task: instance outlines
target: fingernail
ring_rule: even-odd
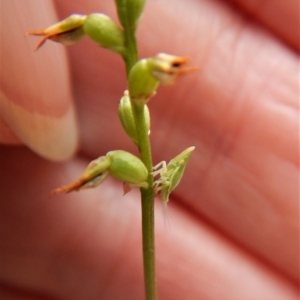
[[[0,55],[1,59],[0,86],[0,116],[6,124],[21,141],[38,154],[48,159],[59,161],[71,157],[77,148],[78,137],[70,84],[69,72],[65,50],[57,45],[49,45],[37,53],[32,50],[34,41],[30,41],[23,35],[27,30],[45,23],[51,23],[55,18],[55,10],[50,2],[43,3],[43,9],[38,5],[28,5],[22,2],[7,1],[3,3],[5,11],[2,21],[10,30],[1,32],[1,40]]]
[[[67,159],[73,155],[77,147],[77,134],[74,110],[70,107],[63,116],[55,117],[42,114],[34,113],[15,103],[4,96],[3,93],[0,93],[0,106],[1,116],[12,131],[22,142],[35,152],[45,158],[56,161],[59,161]]]

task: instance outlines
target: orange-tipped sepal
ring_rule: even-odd
[[[149,61],[149,67],[153,76],[158,79],[160,83],[165,84],[170,84],[174,82],[179,76],[198,69],[197,67],[191,66],[186,66],[186,64],[189,60],[189,57],[181,57],[163,53],[160,53],[155,56]]]
[[[73,14],[67,18],[46,28],[47,29],[28,31],[27,34],[30,35],[38,35],[42,37],[38,43],[35,50],[39,49],[43,45],[47,39],[50,39],[61,43],[65,45],[73,44],[79,40],[85,33],[82,27],[87,17],[86,15]]]
[[[95,187],[99,185],[105,180],[109,173],[109,172],[106,171],[92,178],[88,178],[83,176],[76,180],[68,184],[55,189],[51,192],[51,195],[63,193],[68,193],[74,191],[78,191],[82,189],[86,189]]]

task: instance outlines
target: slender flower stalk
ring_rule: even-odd
[[[154,205],[155,193],[153,185],[152,165],[152,160],[151,147],[149,137],[149,121],[145,114],[145,103],[139,106],[137,102],[131,101],[130,90],[129,94],[136,131],[137,143],[140,153],[141,160],[145,165],[149,173],[147,180],[149,186],[148,189],[141,188],[141,201],[142,223],[143,262],[144,268],[145,296],[146,300],[156,300],[157,298],[155,262],[155,248],[154,225]],[[132,11],[126,5],[126,1],[116,1],[119,17],[124,28],[125,44],[126,51],[123,57],[126,65],[126,72],[129,80],[130,72],[133,67],[138,61],[138,52],[135,34],[135,30],[142,11],[142,9],[139,10],[136,15],[130,15]],[[142,7],[143,7],[145,1],[139,1]],[[132,3],[138,1],[131,1]]]

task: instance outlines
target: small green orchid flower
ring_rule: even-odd
[[[102,47],[107,48],[113,51],[121,54],[125,51],[123,31],[112,21],[112,19],[105,15],[100,13],[93,13],[89,15],[84,15],[74,14],[59,22],[43,30],[31,31],[26,33],[30,35],[41,35],[42,37],[37,46],[36,50],[42,46],[48,38],[49,39],[67,45],[73,44],[80,40],[85,34],[102,46]]]
[[[194,151],[195,147],[189,147],[170,161],[167,165],[165,161],[161,162],[152,168],[155,170],[159,168],[160,169],[151,173],[154,177],[160,174],[160,178],[154,182],[154,185],[156,192],[160,192],[161,197],[164,202],[168,202],[170,193],[177,187],[181,180],[191,153]]]
[[[65,193],[82,189],[93,188],[97,186],[103,182],[109,174],[126,184],[123,190],[127,191],[132,187],[140,187],[147,188],[148,186],[147,180],[148,176],[148,172],[142,161],[134,155],[128,152],[121,150],[115,150],[107,153],[106,156],[102,156],[92,161],[87,167],[81,176],[76,180],[68,184],[58,188],[52,191],[52,194]]]
[[[155,93],[157,88],[160,83],[165,84],[170,84],[174,82],[179,76],[188,72],[196,70],[196,67],[184,67],[183,65],[188,61],[188,57],[181,57],[167,54],[163,53],[156,54],[156,56],[140,60],[133,66],[129,74],[129,92],[131,100],[143,104],[147,102]]]

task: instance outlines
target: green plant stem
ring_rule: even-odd
[[[126,66],[126,71],[128,77],[129,72],[134,64],[138,61],[138,53],[135,35],[133,31],[129,30],[125,30],[125,39],[126,51],[123,56]]]
[[[155,266],[155,253],[154,230],[154,196],[153,189],[151,188],[149,189],[141,189],[142,203],[142,226],[143,248],[144,274],[145,286],[146,300],[156,300],[156,289]]]
[[[149,173],[148,180],[149,188],[147,189],[141,188],[142,225],[143,255],[145,288],[146,300],[157,300],[156,293],[155,266],[155,251],[154,228],[154,201],[155,195],[153,186],[152,165],[152,160],[151,147],[144,115],[144,105],[138,105],[132,102],[133,112],[137,129],[139,150],[141,159],[147,168]],[[132,66],[138,61],[138,54],[136,41],[134,31],[125,28],[125,36],[126,54],[123,56],[126,64],[127,77]]]
[[[145,284],[146,300],[155,300],[156,298],[155,264],[155,252],[154,229],[154,199],[155,195],[153,186],[153,176],[151,175],[152,169],[152,158],[150,142],[147,128],[144,116],[144,105],[138,106],[140,105],[133,104],[133,112],[135,119],[139,143],[139,147],[141,159],[147,168],[149,173],[148,180],[149,188],[147,189],[141,188],[142,208],[142,227],[143,249],[144,271]]]

